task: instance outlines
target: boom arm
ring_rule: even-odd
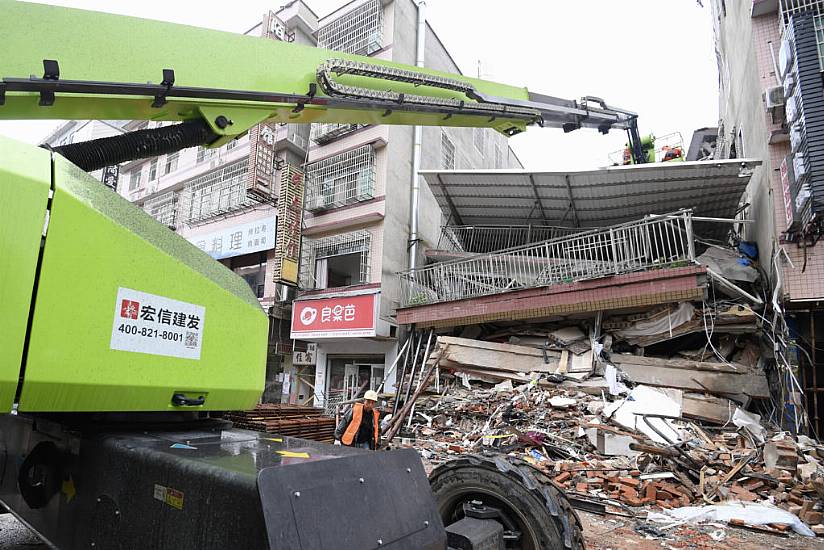
[[[151,140],[159,153],[205,143],[217,146],[242,134],[260,122],[307,123],[315,122],[490,127],[511,136],[533,124],[571,131],[582,127],[595,128],[604,133],[612,129],[629,130],[635,126],[636,113],[610,107],[602,100],[586,96],[577,102],[534,93],[522,88],[376,59],[259,38],[123,16],[58,7],[0,0],[0,30],[6,53],[0,60],[0,119],[128,119],[191,122],[169,138]],[[43,77],[28,76],[43,69]],[[113,146],[126,154],[123,143]],[[83,168],[101,167],[93,162]]]

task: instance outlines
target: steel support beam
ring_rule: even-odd
[[[442,189],[443,193],[451,214],[457,225],[465,225],[455,206],[453,201],[446,186],[443,182],[439,173],[437,176],[438,183]]]
[[[577,210],[574,199],[572,189],[570,177],[567,173],[564,177],[568,194],[570,208],[572,209],[574,219],[576,227],[580,227],[580,223]]]
[[[549,222],[543,207],[534,178],[534,174],[529,174],[529,178],[530,184],[534,194],[536,200],[536,204],[540,210],[542,219],[546,222]]]

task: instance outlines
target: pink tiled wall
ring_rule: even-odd
[[[806,268],[804,268],[804,250],[794,244],[782,244],[793,265],[785,260],[780,261],[783,266],[783,282],[785,295],[791,300],[824,299],[824,243],[820,243],[815,247],[806,249]],[[762,89],[777,85],[770,46],[771,41],[776,57],[780,46],[780,35],[777,17],[758,17],[752,19],[753,41]],[[787,228],[782,186],[778,169],[785,155],[789,154],[790,150],[788,142],[774,144],[769,146],[769,160],[769,165],[770,191],[774,215],[776,239]],[[768,132],[780,129],[780,121],[777,116],[774,124],[770,113],[765,112],[765,120]],[[773,251],[761,251],[761,255],[768,255]],[[765,265],[770,265],[766,257],[761,261]]]

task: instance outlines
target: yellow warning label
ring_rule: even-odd
[[[310,458],[309,453],[305,452],[300,452],[286,451],[280,450],[282,451],[275,451],[280,455],[289,458]]]
[[[61,492],[65,495],[67,504],[72,501],[76,494],[76,489],[71,475],[68,479],[62,481]]]
[[[179,510],[183,510],[184,500],[184,493],[178,490],[160,485],[156,484],[154,486],[154,498],[170,506]]]

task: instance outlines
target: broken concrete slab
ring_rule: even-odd
[[[734,367],[719,363],[698,363],[682,360],[671,360],[656,358],[642,358],[626,355],[612,355],[612,362],[634,382],[654,386],[675,388],[717,394],[742,394],[755,398],[770,398],[769,389],[766,377],[763,373],[751,373],[742,366],[740,374]]]
[[[543,372],[549,373],[554,372],[558,367],[560,356],[560,352],[540,350],[529,347],[444,336],[439,336],[437,342],[438,347],[448,346],[441,355],[441,367],[461,366],[470,366],[476,370],[504,371],[520,373]]]
[[[684,393],[682,399],[682,416],[686,418],[690,418],[721,425],[728,423],[731,419],[737,407],[735,403],[730,400],[725,398],[696,393]]]

